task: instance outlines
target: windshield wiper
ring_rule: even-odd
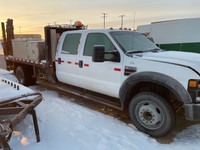
[[[140,53],[147,52],[156,52],[160,50],[159,48],[150,48],[152,49],[142,50],[134,50],[126,52],[126,54]]]
[[[162,49],[156,48],[151,48],[144,51],[150,52],[148,51],[152,52],[156,52]]]
[[[131,51],[126,52],[126,54],[138,53],[142,53],[146,51],[139,50],[135,51],[137,50],[133,50]]]

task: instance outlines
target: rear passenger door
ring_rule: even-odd
[[[58,80],[61,82],[69,84],[76,86],[79,86],[79,80],[78,76],[79,68],[79,62],[78,49],[80,41],[81,35],[81,33],[67,33],[63,40],[65,40],[64,41],[62,45],[60,45],[61,51],[56,61],[56,72]]]

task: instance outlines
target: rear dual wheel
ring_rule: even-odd
[[[19,84],[26,85],[27,84],[27,80],[26,75],[24,69],[20,66],[18,66],[16,70],[16,76],[18,80]]]
[[[32,77],[33,73],[34,72],[30,69],[32,68],[23,68],[22,66],[18,66],[15,72],[16,74],[16,76],[18,80],[19,84],[26,85],[24,86],[31,85],[32,85],[36,83],[36,78],[34,78]]]
[[[152,136],[157,137],[163,136],[169,132],[173,127],[175,122],[175,118],[172,107],[171,106],[165,99],[158,95],[154,93],[148,92],[142,92],[133,97],[129,106],[129,113],[131,120],[138,130],[139,130]]]

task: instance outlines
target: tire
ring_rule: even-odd
[[[32,77],[33,71],[32,72],[31,68],[23,68],[22,66],[18,66],[16,70],[16,76],[18,80],[19,84],[26,85],[24,86],[33,85],[36,83],[36,78],[34,78]]]
[[[19,84],[26,85],[28,85],[27,77],[25,72],[23,68],[20,66],[18,66],[16,70],[16,76],[18,80]]]
[[[160,137],[166,135],[173,127],[175,123],[175,117],[174,112],[171,106],[165,99],[158,95],[154,93],[148,92],[142,92],[133,97],[130,103],[129,108],[129,112],[130,118],[133,123],[136,127],[139,130],[154,137]]]

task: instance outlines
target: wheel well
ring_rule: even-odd
[[[19,83],[24,85],[26,86],[30,85],[34,85],[36,82],[36,75],[34,70],[34,66],[27,65],[25,64],[15,63],[14,68],[14,73],[17,75],[17,71],[16,73],[18,67],[21,67],[22,68],[21,72],[22,71],[24,75],[23,77],[17,76],[17,78],[19,78],[20,83],[19,81]],[[23,82],[21,82],[21,78],[23,78],[23,80],[22,80]]]
[[[28,65],[19,63],[15,63],[14,66],[14,73],[16,73],[16,70],[18,66],[22,66],[21,67],[28,70],[30,74],[34,75],[33,72],[34,74],[33,70],[33,66]]]
[[[161,85],[155,83],[149,82],[141,82],[139,83],[133,87],[129,89],[129,90],[126,96],[125,105],[124,103],[125,108],[129,108],[128,107],[130,103],[130,102],[135,95],[142,92],[151,92],[157,94],[162,97],[166,100],[171,103],[171,104],[174,108],[175,110],[179,109],[182,104],[183,106],[183,103],[179,101],[178,100],[176,96],[171,92],[173,91],[169,91],[171,90]]]

